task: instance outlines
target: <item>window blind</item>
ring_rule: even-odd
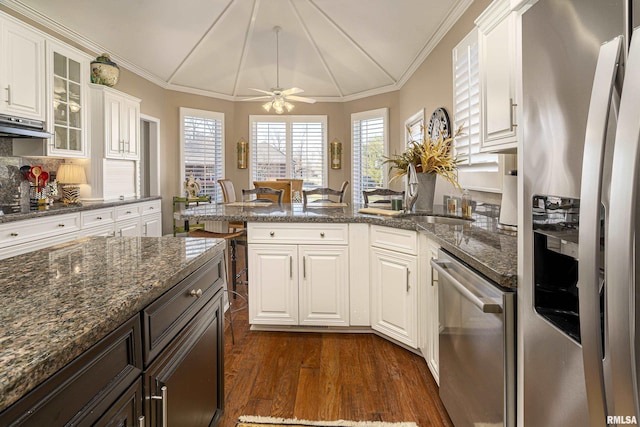
[[[252,180],[260,181],[281,178],[304,179],[303,188],[308,189],[326,186],[327,176],[327,156],[326,129],[327,123],[326,116],[250,116],[251,132],[251,170]]]
[[[182,114],[183,140],[183,154],[184,170],[183,183],[192,173],[195,178],[199,178],[201,186],[200,195],[209,195],[216,202],[223,202],[222,195],[217,180],[224,178],[223,128],[223,117],[222,113],[214,114],[219,117],[211,117],[212,113],[204,111],[200,114],[195,110],[184,111],[181,109]]]
[[[352,183],[352,202],[357,203],[363,203],[362,191],[375,188],[384,188],[386,183],[384,162],[384,156],[387,152],[388,142],[388,109],[380,109],[366,112],[352,114],[352,149],[353,157],[352,162],[353,168]]]
[[[462,161],[459,165],[460,170],[487,172],[498,172],[498,154],[480,152],[480,90],[478,42],[477,33],[475,29],[453,49],[454,85],[454,132],[461,124],[463,128],[462,134],[455,138],[454,144],[456,155]]]

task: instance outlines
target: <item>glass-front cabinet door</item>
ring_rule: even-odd
[[[77,50],[50,42],[47,48],[49,88],[48,98],[49,104],[49,114],[48,127],[53,136],[49,143],[48,156],[83,158],[88,157],[87,131],[87,87],[91,57]]]

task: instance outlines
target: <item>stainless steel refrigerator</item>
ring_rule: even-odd
[[[630,38],[633,26],[639,24],[640,1],[608,0],[540,0],[522,15],[523,118],[522,125],[523,143],[519,152],[522,182],[523,222],[519,231],[521,240],[522,282],[518,288],[521,318],[523,374],[522,423],[525,427],[629,425],[639,422],[640,318],[636,308],[640,302],[635,266],[640,253],[635,237],[636,224],[640,224],[640,198],[636,197],[640,186],[640,32]]]

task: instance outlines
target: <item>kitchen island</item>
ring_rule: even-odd
[[[0,316],[0,423],[6,425],[23,411],[28,412],[41,406],[50,411],[56,411],[55,405],[46,405],[64,395],[66,384],[78,380],[80,396],[72,396],[84,417],[96,417],[94,408],[109,408],[88,393],[102,377],[95,371],[87,381],[78,372],[91,372],[90,366],[114,367],[105,361],[112,360],[105,356],[100,363],[95,363],[95,352],[109,356],[109,351],[126,341],[117,357],[127,359],[127,365],[96,394],[101,395],[123,377],[132,377],[139,391],[144,379],[147,388],[153,385],[147,374],[166,362],[162,353],[163,347],[170,349],[179,341],[183,346],[190,345],[192,337],[211,332],[215,338],[208,348],[217,352],[206,357],[214,364],[206,367],[213,370],[212,375],[221,377],[214,384],[220,411],[222,406],[222,330],[221,297],[225,282],[223,255],[225,240],[165,237],[89,237],[3,260],[0,264],[0,289],[2,294]],[[142,414],[142,405],[148,405],[144,415],[154,417],[160,410],[138,395],[133,405],[137,414]],[[126,338],[108,341],[113,334],[128,325],[132,332],[123,334]],[[73,372],[68,369],[85,360],[88,356],[94,357]],[[207,321],[196,321],[206,309]],[[157,383],[168,384],[173,380],[168,378]],[[67,395],[66,406],[72,406]],[[148,425],[157,425],[153,418]],[[186,331],[194,334],[183,336]]]

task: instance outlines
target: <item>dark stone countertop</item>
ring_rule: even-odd
[[[0,389],[0,412],[125,322],[166,291],[225,249],[225,242],[221,239],[162,237],[95,237],[85,238],[2,260],[0,264]]]
[[[176,219],[194,221],[216,220],[221,221],[270,222],[278,223],[289,222],[316,223],[362,223],[380,225],[410,230],[415,230],[426,233],[443,248],[491,280],[506,288],[515,288],[517,284],[517,236],[512,232],[505,232],[498,229],[496,215],[485,214],[481,205],[477,206],[473,217],[474,221],[464,225],[456,225],[429,223],[427,216],[414,216],[410,215],[390,216],[363,214],[358,212],[362,205],[326,208],[305,208],[300,204],[271,205],[262,207],[248,206],[240,207],[221,204],[201,204],[173,214]],[[445,206],[434,206],[434,211],[429,214],[436,216],[446,216]]]
[[[30,210],[21,212],[9,213],[5,212],[0,215],[0,224],[34,218],[71,213],[104,208],[112,207],[155,200],[160,200],[161,196],[152,196],[154,197],[136,198],[131,198],[122,200],[102,201],[85,201],[80,205],[70,205],[66,206],[61,203],[56,203],[41,210]]]

